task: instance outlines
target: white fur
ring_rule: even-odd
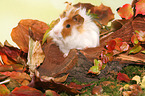
[[[78,32],[78,31],[76,27],[77,26],[73,26],[71,33],[71,36],[68,36],[64,39],[61,34],[61,32],[63,28],[63,22],[68,19],[67,16],[64,18],[60,18],[60,22],[54,26],[54,27],[49,33],[51,37],[52,37],[54,42],[56,42],[56,43],[59,47],[62,52],[63,52],[65,56],[67,56],[71,48],[72,49],[82,49],[86,48],[95,47],[99,46],[99,29],[97,25],[93,22],[90,16],[86,14],[86,9],[83,9],[79,8],[76,10],[79,10],[79,15],[81,15],[84,19],[83,27],[83,31],[82,33]],[[70,11],[67,13],[69,16]],[[55,34],[56,33],[58,34]]]

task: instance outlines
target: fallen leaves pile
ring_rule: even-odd
[[[85,58],[86,62],[92,66],[88,68],[86,65],[81,66],[88,72],[83,74],[99,75],[106,66],[108,62],[113,61],[119,61],[121,64],[126,63],[131,64],[133,63],[143,65],[145,64],[145,4],[145,0],[133,0],[132,5],[126,4],[121,7],[117,10],[118,14],[123,18],[121,19],[112,21],[114,19],[114,15],[109,7],[102,4],[99,6],[95,6],[91,4],[87,3],[79,3],[73,6],[77,7],[82,6],[87,8],[88,14],[94,18],[94,22],[99,26],[101,30],[100,38],[101,46],[94,48],[89,48],[84,50],[80,50],[72,49],[67,57],[63,58],[63,54],[52,40],[48,35],[49,32],[58,21],[59,20],[55,20],[49,25],[43,22],[37,20],[25,19],[19,22],[17,27],[13,28],[11,35],[13,41],[17,44],[19,48],[14,47],[7,42],[7,41],[0,45],[0,55],[2,60],[0,62],[0,96],[61,96],[58,94],[64,92],[71,95],[81,94],[87,91],[82,89],[93,85],[90,95],[101,95],[105,94],[105,89],[104,91],[103,86],[108,86],[114,82],[109,81],[105,81],[100,84],[78,84],[74,82],[64,83],[70,75],[72,70],[79,70],[79,61]],[[133,96],[143,94],[143,90],[141,90],[145,88],[145,76],[134,76],[133,78],[129,78],[127,74],[118,72],[115,79],[117,79],[119,83],[125,82],[128,83],[134,80],[138,83],[134,84],[127,84],[123,86],[119,84],[120,90],[119,89],[120,95],[127,96]],[[111,20],[111,27],[106,26]],[[80,75],[76,73],[76,75],[81,78]],[[113,88],[115,86],[110,86]]]

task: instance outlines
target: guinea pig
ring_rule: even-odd
[[[59,22],[55,25],[49,33],[49,35],[53,40],[59,47],[60,50],[64,53],[64,57],[68,55],[69,51],[72,49],[79,49],[81,50],[87,48],[95,47],[99,46],[99,28],[93,21],[91,16],[87,14],[86,9],[81,7],[77,8],[75,7],[71,7],[69,8],[61,14],[59,18]]]

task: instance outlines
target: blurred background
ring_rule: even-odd
[[[72,2],[72,4],[75,4],[79,2],[86,3],[91,3],[98,6],[102,3],[107,6],[111,7],[112,10],[115,15],[116,20],[117,19],[120,18],[116,12],[116,10],[117,8],[122,6],[127,3],[131,4],[132,0],[0,0],[0,41],[2,44],[5,40],[9,40],[7,41],[14,46],[16,46],[16,45],[12,40],[10,34],[13,28],[17,26],[18,22],[22,19],[35,19],[41,21],[42,21],[48,24],[53,20],[59,17],[60,13],[65,9],[66,4],[64,4],[65,1]]]

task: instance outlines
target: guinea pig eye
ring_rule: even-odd
[[[70,26],[72,25],[68,24],[67,23],[66,28],[70,28]]]

